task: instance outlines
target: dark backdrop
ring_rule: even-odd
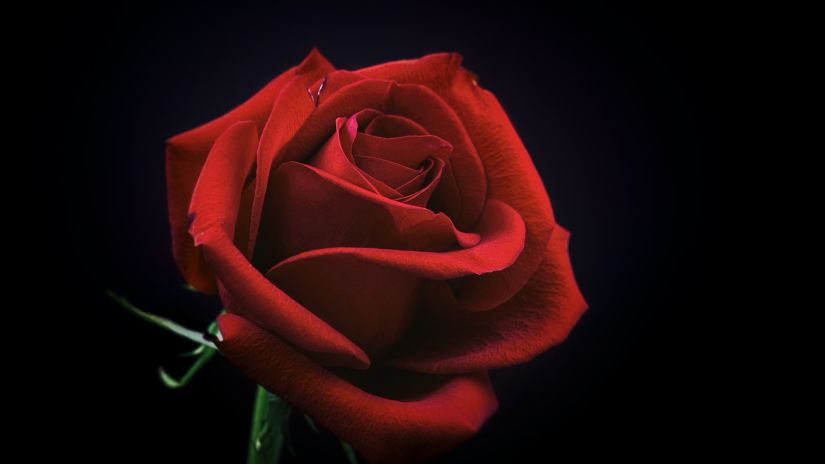
[[[715,311],[705,294],[712,272],[705,259],[716,218],[710,201],[719,154],[716,148],[718,82],[724,61],[717,48],[724,38],[718,12],[711,10],[600,9],[587,13],[519,6],[513,3],[440,6],[405,1],[379,7],[341,1],[332,7],[320,3],[250,9],[200,5],[187,7],[107,6],[86,10],[76,6],[57,12],[46,27],[54,36],[46,59],[59,79],[46,115],[60,141],[63,182],[60,215],[67,225],[60,238],[70,299],[83,316],[58,368],[67,368],[64,378],[74,393],[64,401],[75,407],[79,419],[66,429],[86,462],[243,462],[255,386],[218,357],[185,390],[169,391],[157,381],[158,364],[178,374],[186,365],[175,355],[190,345],[135,318],[103,297],[103,288],[112,288],[147,309],[194,327],[205,327],[220,307],[219,301],[184,291],[171,255],[164,175],[164,139],[230,110],[317,45],[336,67],[349,69],[441,51],[462,52],[465,66],[478,74],[480,84],[497,95],[533,157],[549,191],[558,221],[572,232],[570,252],[579,285],[591,307],[566,342],[527,364],[491,373],[501,407],[476,438],[438,462],[483,462],[525,458],[538,449],[549,459],[557,454],[605,452],[635,456],[663,447],[681,455],[710,440],[711,428],[690,426],[701,409],[701,393],[708,383],[699,357],[704,341],[692,322]],[[315,437],[301,424],[294,424],[299,463],[333,458],[337,452],[329,436]]]

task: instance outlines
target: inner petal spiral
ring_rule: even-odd
[[[311,160],[309,164],[365,189],[394,200],[423,207],[440,180],[445,160],[452,152],[452,146],[442,138],[427,133],[420,125],[404,117],[384,114],[375,109],[365,109],[348,118],[340,117],[336,119],[336,131]]]

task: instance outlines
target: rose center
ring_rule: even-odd
[[[430,134],[415,122],[401,116],[384,114],[374,109],[365,109],[348,118],[341,117],[336,119],[336,131],[312,159],[310,164],[373,193],[404,203],[425,207],[437,185],[447,158],[452,151],[452,146],[441,138]]]

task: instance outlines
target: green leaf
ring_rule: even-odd
[[[176,379],[167,373],[163,367],[159,367],[159,373],[161,380],[165,386],[171,389],[176,389],[186,386],[192,379],[208,362],[217,352],[216,350],[202,346],[203,351],[187,371],[180,379]]]
[[[198,356],[202,354],[206,348],[206,346],[202,345],[198,345],[195,349],[185,352],[179,354],[178,356],[183,357],[193,357]]]
[[[347,459],[350,464],[358,464],[358,460],[355,452],[351,445],[343,440],[339,440],[343,451]]]
[[[284,444],[284,428],[288,426],[289,416],[292,408],[284,400],[269,392],[259,385],[256,395],[248,452],[247,464],[276,464],[279,460]]]
[[[123,297],[107,289],[105,292],[111,299],[141,318],[157,326],[165,329],[189,340],[215,350],[217,349],[215,344],[205,339],[203,333],[186,328],[168,319],[140,310]]]
[[[193,350],[189,351],[179,354],[179,356],[184,357],[193,357],[201,355],[206,348],[206,345],[200,345]],[[214,335],[217,335],[218,331],[217,319],[207,327],[207,332]],[[225,313],[227,311],[223,310],[219,313],[219,316]]]

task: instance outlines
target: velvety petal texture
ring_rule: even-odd
[[[232,240],[242,192],[253,167],[258,139],[255,124],[249,120],[233,124],[218,138],[210,152],[193,194],[189,215],[192,219],[190,230],[194,243],[203,253],[207,263],[217,275],[221,296],[228,310],[252,319],[263,327],[280,334],[291,342],[336,364],[357,367],[366,367],[370,363],[363,350],[271,283],[251,265]]]
[[[262,240],[256,251],[256,264],[266,269],[280,260],[304,251],[340,246],[413,250],[444,251],[457,247],[465,248],[479,244],[479,234],[459,231],[448,216],[428,209],[391,200],[379,194],[360,187],[310,165],[294,162],[281,165],[274,174],[270,190],[273,195],[268,207],[266,219],[274,227],[264,229],[266,240]],[[301,198],[302,202],[294,202],[294,198]]]
[[[527,237],[524,252],[513,266],[498,273],[465,279],[453,286],[462,305],[468,310],[486,310],[494,308],[508,300],[520,290],[538,268],[544,257],[544,249],[555,221],[547,193],[530,157],[503,109],[493,94],[481,88],[473,75],[461,66],[461,55],[443,53],[426,56],[418,60],[397,61],[359,70],[359,74],[369,78],[391,80],[395,82],[424,86],[436,94],[448,104],[462,122],[483,164],[487,179],[488,197],[502,200],[517,210],[527,224]]]
[[[556,224],[546,248],[544,258],[538,270],[521,290],[511,299],[493,310],[480,313],[468,312],[460,308],[449,288],[438,287],[436,282],[425,294],[427,312],[422,314],[389,364],[418,372],[438,373],[442,374],[479,371],[509,366],[525,362],[565,339],[588,306],[579,290],[574,277],[568,254],[569,231]]]
[[[217,137],[231,125],[239,121],[253,121],[259,131],[264,127],[274,103],[286,86],[298,76],[308,76],[311,80],[333,68],[317,50],[313,50],[301,64],[282,73],[246,102],[229,112],[206,124],[173,137],[166,142],[166,168],[169,216],[172,232],[173,253],[177,264],[187,282],[197,289],[207,293],[215,293],[217,289],[213,275],[205,264],[202,254],[195,247],[191,236],[187,232],[189,223],[188,209],[192,193],[208,154]]]
[[[338,436],[350,443],[373,464],[416,462],[439,455],[473,436],[487,419],[497,408],[498,404],[486,374],[480,373],[442,377],[434,377],[402,372],[376,372],[382,392],[378,394],[362,389],[298,353],[280,339],[241,317],[228,314],[219,317],[219,328],[224,340],[218,343],[219,349],[249,377],[310,415]]]
[[[486,371],[527,361],[565,339],[588,306],[576,285],[568,251],[569,232],[555,222],[548,196],[531,159],[497,99],[478,85],[457,54],[438,54],[351,71],[337,70],[315,50],[299,65],[283,73],[242,106],[211,122],[169,139],[166,158],[170,218],[175,259],[185,279],[198,290],[219,295],[228,313],[219,318],[219,350],[251,379],[300,408],[353,446],[372,463],[418,462],[439,455],[474,435],[498,406]]]
[[[449,162],[445,167],[446,174],[433,195],[431,209],[446,212],[461,229],[471,229],[478,220],[486,200],[487,181],[481,160],[464,126],[452,108],[439,96],[426,86],[414,84],[400,84],[394,81],[379,79],[368,79],[361,76],[360,80],[344,86],[321,102],[315,111],[284,149],[280,158],[281,162],[304,160],[308,153],[315,153],[328,138],[337,118],[343,115],[352,115],[366,107],[414,121],[427,133],[447,141],[453,147]]]

